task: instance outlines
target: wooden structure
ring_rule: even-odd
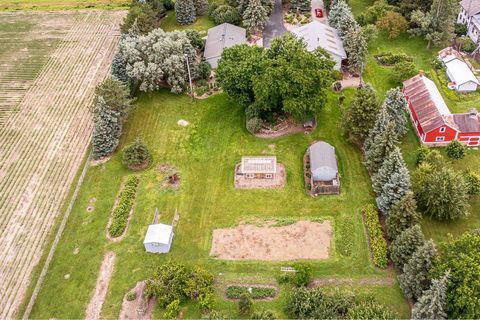
[[[273,179],[277,173],[277,161],[275,156],[246,156],[241,159],[240,171],[236,173],[244,176],[248,179]]]
[[[340,180],[335,152],[335,148],[326,142],[320,141],[311,145],[308,149],[305,155],[304,160],[305,179],[306,185],[309,190],[311,195],[316,196],[320,194],[340,194]]]

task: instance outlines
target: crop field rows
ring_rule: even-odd
[[[88,110],[96,84],[104,78],[108,72],[111,59],[120,35],[118,27],[124,13],[120,11],[91,11],[60,15],[47,13],[29,14],[0,14],[1,22],[11,19],[25,28],[25,32],[14,34],[25,38],[11,41],[10,50],[0,49],[2,61],[15,60],[14,65],[3,65],[0,70],[0,106],[5,111],[0,130],[0,236],[0,318],[8,318],[13,316],[25,293],[33,267],[38,263],[43,247],[63,204],[87,149],[92,128],[91,117]],[[0,31],[0,41],[7,42],[8,35],[1,31],[9,28],[3,27]],[[31,25],[32,21],[41,21],[39,15],[45,17],[47,27],[42,23]],[[40,35],[44,40],[34,41],[35,34]],[[28,58],[30,50],[35,53],[33,59]],[[24,55],[15,55],[19,47]],[[47,32],[50,25],[51,33]]]

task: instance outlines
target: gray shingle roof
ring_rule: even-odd
[[[205,47],[204,56],[206,60],[212,59],[220,57],[224,49],[238,44],[246,43],[246,29],[227,23],[225,23],[209,29]]]
[[[480,0],[462,0],[460,3],[460,4],[467,12],[469,16],[472,16],[478,14],[476,13],[480,13]]]
[[[336,178],[338,174],[337,160],[335,153],[335,148],[326,142],[321,141],[313,144],[309,147],[310,164],[311,168],[312,177],[313,181],[330,181]]]

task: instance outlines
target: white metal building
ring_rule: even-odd
[[[146,251],[152,253],[169,253],[174,234],[172,225],[160,224],[153,224],[148,226],[147,232],[144,239],[144,246]]]
[[[446,67],[446,72],[456,91],[461,92],[472,92],[477,90],[478,85],[480,85],[479,81],[465,62],[457,58],[452,58],[450,55],[443,60]]]
[[[277,160],[275,156],[244,156],[241,160],[240,174],[244,174],[246,178],[260,178],[273,179],[277,171]]]

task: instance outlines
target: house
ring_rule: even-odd
[[[246,29],[227,23],[222,24],[208,29],[208,33],[204,53],[204,57],[206,61],[210,64],[212,68],[217,68],[219,60],[222,54],[224,49],[236,45],[246,43]]]
[[[434,82],[429,79],[421,73],[403,82],[403,91],[408,104],[408,109],[413,125],[421,143],[430,146],[445,146],[452,141],[456,139],[465,145],[471,147],[480,145],[480,117],[478,113],[474,108],[470,112],[462,114],[451,114],[447,106]]]
[[[313,51],[320,47],[324,49],[329,53],[336,64],[334,69],[340,70],[342,63],[347,57],[342,41],[338,34],[337,30],[327,25],[317,21],[313,21],[309,23],[293,29],[291,31],[295,36],[304,40],[307,45],[307,51]]]
[[[460,11],[457,18],[457,23],[463,24],[467,25],[467,34],[474,43],[478,43],[479,38],[480,34],[480,0],[461,0],[460,3]]]
[[[239,171],[237,174],[245,176],[245,178],[250,179],[274,179],[277,172],[277,160],[275,156],[248,156],[242,157]]]
[[[454,89],[459,92],[471,92],[476,91],[479,84],[480,84],[478,80],[467,64],[458,52],[453,49],[449,51],[442,50],[439,55],[439,59],[444,63],[446,69],[446,73],[451,82],[449,85],[449,87]]]
[[[306,168],[309,168],[310,182],[310,191],[312,195],[325,194],[338,194],[340,190],[340,182],[336,157],[335,152],[335,148],[326,142],[320,141],[311,145],[308,149],[306,157]]]
[[[169,253],[174,234],[172,225],[163,224],[159,223],[149,225],[147,232],[144,239],[144,246],[146,251],[152,253]]]

